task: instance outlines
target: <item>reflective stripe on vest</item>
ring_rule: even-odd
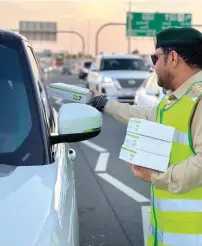
[[[175,131],[173,141],[173,142],[177,142],[185,145],[189,145],[189,142],[188,133],[176,130]]]
[[[170,211],[190,212],[202,212],[202,200],[195,200],[177,199],[164,199],[154,198],[154,202],[155,208],[161,211]]]
[[[160,230],[157,230],[158,240],[158,242],[162,243],[163,245],[170,246],[201,246],[202,244],[202,234],[179,234],[167,233]],[[150,235],[154,236],[155,232],[155,227],[152,225],[150,225],[149,228],[149,235]]]

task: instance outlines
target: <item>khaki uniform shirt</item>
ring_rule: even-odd
[[[193,189],[197,187],[202,186],[202,100],[200,100],[198,104],[195,112],[193,118],[191,128],[191,134],[194,148],[196,155],[192,156],[178,165],[173,165],[167,169],[168,170],[164,173],[154,171],[152,175],[152,182],[156,188],[171,192],[172,193],[183,193]],[[105,112],[117,120],[127,125],[129,119],[132,117],[150,120],[151,121],[156,121],[156,117],[157,107],[152,108],[150,107],[144,107],[133,105],[123,104],[113,100],[109,100],[105,107]],[[169,98],[167,108],[171,105],[178,99],[185,94],[187,90],[193,83],[198,81],[202,81],[202,71],[193,76],[182,85],[174,92],[170,91],[168,93]],[[188,95],[193,98],[199,95],[199,90],[194,87],[189,91]]]

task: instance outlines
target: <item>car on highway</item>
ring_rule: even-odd
[[[101,132],[102,114],[92,107],[85,104],[72,103],[61,105],[58,114],[51,105],[47,91],[43,83],[43,75],[31,44],[26,38],[12,31],[0,30],[0,111],[1,115],[0,126],[0,229],[1,233],[0,240],[0,245],[11,246],[15,245],[26,246],[79,246],[78,221],[74,171],[74,162],[76,155],[74,149],[70,148],[70,143],[86,140],[96,136]]]
[[[53,67],[57,67],[61,68],[64,64],[64,58],[62,56],[58,56],[52,59],[52,65]]]
[[[156,106],[165,95],[166,95],[167,91],[161,87],[158,86],[157,81],[157,76],[155,70],[144,82],[141,87],[137,90],[136,95],[134,99],[134,104],[144,106],[148,106],[152,107]]]
[[[138,88],[142,85],[145,80],[150,74],[146,66],[144,60],[140,56],[136,55],[99,55],[96,59],[92,64],[87,77],[87,88],[96,88],[104,95],[108,98],[117,100],[121,102],[127,102],[133,104],[135,94]]]
[[[91,66],[92,62],[87,60],[87,61],[82,62],[82,64],[79,70],[79,74],[78,75],[79,79],[84,79],[84,81],[87,77],[89,70]]]
[[[70,65],[64,64],[64,66],[62,68],[62,74],[65,75],[72,75],[72,71],[71,70]]]

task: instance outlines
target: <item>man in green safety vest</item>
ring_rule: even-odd
[[[156,108],[133,106],[104,98],[96,89],[91,89],[95,97],[92,106],[107,113],[121,122],[127,124],[129,118],[133,117],[145,119],[174,127],[178,136],[174,139],[170,156],[169,167],[165,173],[158,172],[154,170],[142,167],[131,165],[131,169],[134,175],[147,182],[151,182],[151,216],[147,246],[202,246],[202,99],[202,34],[197,29],[184,27],[178,28],[171,27],[160,32],[154,37],[155,45],[155,49],[154,53],[151,57],[155,67],[159,86],[169,90],[167,94],[162,100]]]

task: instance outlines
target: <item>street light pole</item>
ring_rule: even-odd
[[[73,34],[79,37],[81,41],[82,47],[82,52],[84,56],[85,54],[85,40],[84,36],[80,33],[76,31],[70,30],[58,30],[57,33],[69,34]],[[10,29],[15,32],[20,32],[20,30],[16,29]]]
[[[95,56],[99,55],[98,54],[98,52],[99,46],[98,48],[99,36],[100,33],[105,27],[110,26],[124,26],[127,24],[123,23],[115,23],[111,22],[113,23],[106,23],[100,26],[96,33],[95,38]]]
[[[90,23],[88,20],[87,33],[87,55],[91,54],[90,53],[89,50],[90,52]]]
[[[58,30],[57,33],[65,33],[69,34],[67,33],[76,35],[80,38],[82,45],[82,52],[84,56],[85,54],[85,40],[83,36],[83,35],[76,31],[61,30]]]

